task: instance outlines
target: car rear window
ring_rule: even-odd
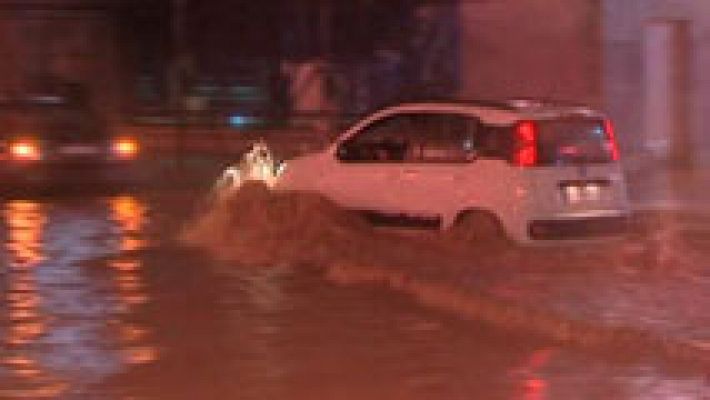
[[[604,163],[613,161],[613,146],[605,129],[604,121],[600,119],[588,119],[577,118],[573,119],[562,119],[538,121],[539,130],[538,145],[538,161],[540,165],[561,165],[587,163]]]

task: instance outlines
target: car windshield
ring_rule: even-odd
[[[539,125],[540,130],[539,141],[539,160],[542,165],[560,165],[586,163],[600,163],[611,162],[613,158],[612,145],[609,140],[603,120],[575,118],[576,119],[561,119],[541,121]]]

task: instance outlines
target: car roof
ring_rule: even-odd
[[[605,118],[602,113],[587,106],[577,104],[530,99],[514,99],[502,101],[472,100],[423,100],[404,102],[388,106],[377,111],[378,115],[405,112],[445,112],[477,115],[484,123],[508,125],[521,120],[529,119],[542,120],[575,116],[593,118]]]

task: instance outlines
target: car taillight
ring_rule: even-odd
[[[126,138],[121,138],[115,140],[112,145],[112,150],[114,155],[119,158],[125,159],[129,159],[134,158],[138,155],[139,149],[138,143],[135,140]]]
[[[620,158],[620,154],[618,144],[615,133],[613,125],[611,121],[607,119],[604,121],[604,125],[605,131],[611,154],[611,156],[614,161],[618,161]]]
[[[531,121],[522,121],[517,124],[515,128],[515,143],[513,159],[515,165],[527,167],[536,165],[538,160],[538,128],[535,122]]]
[[[41,152],[38,144],[30,141],[18,141],[11,144],[10,148],[10,152],[13,159],[25,161],[36,161],[41,159]]]

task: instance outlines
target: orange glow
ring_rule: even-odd
[[[42,207],[39,203],[28,201],[14,201],[7,204],[3,213],[5,221],[9,228],[9,236],[5,246],[13,256],[11,263],[14,267],[29,266],[33,266],[45,259],[41,249],[41,240],[45,219]]]
[[[122,240],[122,250],[127,251],[140,250],[146,246],[146,240],[141,238],[133,238],[127,237]]]
[[[39,304],[39,298],[35,294],[22,292],[18,293],[14,292],[9,292],[11,293],[6,294],[6,298],[7,302],[15,306],[25,308],[36,308]],[[16,286],[13,287],[17,288]]]
[[[123,239],[130,239],[135,240],[135,237],[130,237],[130,235],[138,233],[142,230],[146,217],[146,208],[144,204],[135,198],[128,196],[122,196],[110,199],[110,207],[112,211],[112,219],[118,223],[125,234]],[[130,249],[122,248],[122,250],[135,250],[133,243]]]
[[[18,345],[30,343],[34,341],[45,333],[45,324],[42,322],[13,321],[13,325],[10,327],[8,336],[6,342],[11,345]]]
[[[140,293],[127,292],[123,292],[121,295],[121,300],[123,304],[125,310],[129,310],[133,306],[139,306],[148,303],[150,297],[144,294]]]
[[[28,388],[14,391],[3,391],[0,396],[8,395],[13,398],[58,398],[66,389],[68,385],[54,377],[33,354],[32,350],[41,336],[47,333],[48,327],[47,322],[49,318],[44,312],[42,305],[42,298],[37,286],[35,267],[46,258],[43,247],[43,237],[47,219],[45,207],[40,203],[29,201],[12,201],[5,204],[1,214],[7,229],[7,237],[4,241],[8,256],[9,271],[7,275],[8,285],[5,300],[7,304],[7,313],[9,325],[7,333],[0,344],[3,348],[14,350],[0,359],[0,363]],[[39,387],[36,382],[42,382]]]
[[[111,267],[121,272],[128,272],[137,270],[141,268],[140,262],[133,260],[113,260],[110,264]]]
[[[139,147],[137,142],[135,140],[127,138],[122,138],[114,141],[112,148],[115,155],[120,158],[132,158],[136,157],[139,151]]]
[[[35,161],[41,159],[41,153],[38,145],[32,142],[28,141],[19,141],[12,144],[10,150],[13,158],[19,160]]]
[[[122,326],[120,330],[120,335],[123,340],[127,342],[133,342],[138,341],[144,338],[149,334],[148,330],[142,327],[135,325],[131,325],[127,324]]]
[[[122,252],[136,250],[145,247],[145,240],[141,235],[145,221],[146,207],[135,198],[128,196],[122,196],[111,199],[109,204],[112,214],[112,219],[120,227],[121,235],[119,248]],[[142,266],[140,259],[130,257],[113,260],[108,265],[117,272],[114,279],[123,307],[128,309],[132,306],[143,304],[148,301],[148,297],[144,292],[144,285],[140,273]]]
[[[143,288],[143,284],[137,276],[127,277],[122,277],[121,279],[117,278],[116,281],[119,290],[124,293],[131,292],[140,292]]]
[[[134,365],[151,363],[157,360],[158,356],[157,350],[153,347],[135,347],[126,349],[125,353],[126,361],[129,363]]]
[[[12,321],[16,321],[31,320],[37,319],[41,316],[35,309],[29,308],[19,308],[24,306],[22,305],[16,305],[17,309],[13,309],[9,314],[9,316]],[[35,307],[33,305],[29,307]]]
[[[120,229],[119,249],[122,253],[137,250],[145,247],[144,229],[147,209],[144,204],[135,198],[128,196],[121,196],[110,199],[109,204],[111,212],[111,218]],[[140,259],[129,253],[124,257],[110,261],[108,265],[114,272],[114,283],[119,299],[120,312],[129,314],[133,309],[149,302],[150,298],[146,292],[145,284],[141,275],[142,263]],[[120,320],[118,330],[119,336],[127,346],[123,349],[125,362],[129,364],[145,364],[153,362],[159,357],[158,349],[148,343],[150,335],[148,329],[140,325],[126,323]]]
[[[15,357],[10,356],[2,359],[2,364],[7,365],[17,366],[24,367],[33,367],[36,365],[36,361],[22,356],[13,356]]]

